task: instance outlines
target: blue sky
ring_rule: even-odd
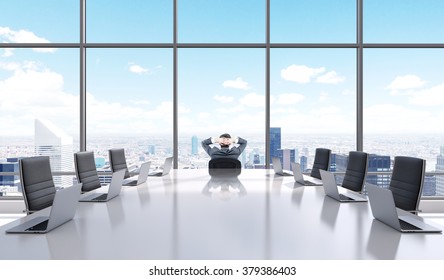
[[[265,49],[178,49],[178,74],[180,134],[216,134],[221,129],[232,129],[234,134],[264,134],[265,82]],[[172,71],[173,55],[171,49],[89,49],[87,53],[88,131],[93,134],[97,132],[127,131],[128,125],[137,135],[158,132],[172,135]],[[356,54],[354,49],[271,49],[271,124],[292,133],[355,133]],[[443,133],[436,130],[435,122],[444,122],[442,110],[444,82],[442,78],[443,49],[367,49],[364,53],[364,133]],[[33,118],[40,117],[50,119],[76,137],[78,130],[79,52],[75,49],[46,49],[40,50],[0,49],[0,89],[2,129],[18,134],[33,135]],[[179,43],[263,43],[265,39],[265,0],[178,0]],[[327,1],[313,0],[297,1],[271,0],[271,43],[355,43],[356,0]],[[172,43],[172,1],[117,1],[96,0],[87,2],[87,42]],[[442,43],[444,36],[444,26],[441,16],[444,10],[444,1],[434,0],[421,1],[405,0],[400,1],[366,0],[364,4],[364,41],[370,43]],[[3,1],[0,13],[0,40],[5,43],[42,42],[79,42],[79,1],[29,1]],[[230,123],[236,121],[236,130]],[[388,124],[395,128],[387,130]]]

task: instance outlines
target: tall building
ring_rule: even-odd
[[[279,150],[278,151],[278,156],[281,160],[283,169],[286,170],[291,170],[291,162],[295,162],[295,150],[291,149],[281,149]]]
[[[368,172],[387,172],[391,171],[391,163],[390,156],[385,156],[373,154],[369,154],[368,161]],[[383,188],[388,188],[388,187],[390,183],[390,175],[376,174],[378,175],[367,175],[366,182],[376,185]]]
[[[444,146],[441,146],[440,149],[440,154],[437,156],[437,160],[436,164],[435,169],[437,172],[443,172],[444,170]],[[440,196],[444,195],[444,176],[440,175],[442,176],[436,176],[436,195]]]
[[[301,170],[302,172],[306,172],[308,168],[307,161],[307,157],[305,156],[301,156],[300,158],[300,162]]]
[[[18,175],[0,175],[0,196],[3,195],[3,192],[7,192],[17,188],[17,186],[20,186],[20,180]],[[18,158],[8,158],[7,157],[6,162],[0,162],[0,172],[19,172],[18,163]],[[18,191],[21,191],[21,188],[19,187]]]
[[[279,151],[281,148],[281,128],[279,127],[270,127],[270,164],[271,162],[271,157],[279,157]]]
[[[191,154],[194,155],[198,155],[198,149],[199,145],[197,136],[192,136],[191,141]]]
[[[52,172],[69,171],[73,171],[73,138],[65,133],[50,122],[46,120],[39,119],[35,119],[35,155],[49,156]],[[53,176],[54,182],[57,187],[62,187],[69,186],[73,183],[71,177],[56,175],[58,176]]]

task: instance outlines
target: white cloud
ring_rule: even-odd
[[[436,130],[436,120],[432,113],[428,111],[416,110],[398,105],[388,104],[380,104],[364,108],[364,126],[366,133],[386,133],[390,134],[399,133],[409,133],[416,132],[414,133],[435,132]]]
[[[248,107],[264,107],[265,105],[265,96],[254,93],[249,93],[240,99],[240,104],[241,104]]]
[[[341,83],[345,81],[345,77],[341,76],[340,76],[335,72],[337,71],[330,71],[325,74],[316,78],[316,82],[326,84],[337,84]]]
[[[423,80],[419,77],[415,75],[409,74],[410,75],[398,76],[385,88],[395,91],[394,94],[398,90],[404,90],[420,88],[426,84],[426,81]]]
[[[152,103],[148,100],[130,100],[130,103],[136,105],[149,105]]]
[[[145,68],[144,68],[141,66],[136,64],[130,63],[129,70],[129,71],[133,73],[140,74],[149,73],[149,69]]]
[[[308,83],[312,80],[311,79],[320,74],[326,71],[324,67],[316,68],[311,68],[307,66],[303,65],[295,65],[293,64],[284,69],[281,70],[281,77],[286,80],[304,84]]]
[[[410,104],[426,106],[443,106],[444,104],[444,84],[440,84],[431,88],[413,92],[410,95],[408,99]]]
[[[319,99],[322,103],[323,102],[327,100],[329,96],[329,94],[325,92],[321,92]]]
[[[305,98],[305,96],[301,94],[293,93],[284,93],[286,94],[282,94],[278,95],[276,103],[280,105],[293,105],[302,102]]]
[[[234,88],[239,89],[246,90],[250,89],[250,86],[248,84],[248,82],[244,81],[243,80],[241,77],[239,77],[234,80],[227,80],[223,82],[223,87],[228,88]]]
[[[17,31],[13,30],[8,27],[0,27],[0,40],[5,43],[50,43],[50,41],[44,38],[38,36],[32,32],[22,29]],[[33,48],[33,51],[38,52],[49,52],[51,53],[57,50],[54,48]],[[5,51],[2,56],[12,56],[13,52],[10,48],[9,50]]]
[[[212,97],[217,101],[223,103],[229,103],[233,101],[234,99],[233,97],[229,96],[214,95],[216,96]]]

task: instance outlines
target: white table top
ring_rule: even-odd
[[[444,234],[402,234],[373,219],[368,203],[339,203],[325,196],[322,187],[303,187],[295,183],[292,177],[275,176],[271,170],[243,170],[238,178],[224,179],[211,178],[206,169],[196,170],[172,170],[169,175],[162,177],[150,177],[146,183],[135,187],[125,187],[119,196],[106,203],[80,203],[75,219],[46,234],[6,234],[5,230],[21,220],[0,227],[0,259],[152,259],[162,260],[175,259],[197,259],[201,260],[222,259],[303,259],[307,260],[324,259],[352,260],[357,259],[444,259]]]

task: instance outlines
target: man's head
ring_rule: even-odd
[[[226,133],[225,132],[224,134],[220,135],[220,142],[219,143],[221,147],[229,147],[231,143],[231,138],[230,134]]]

